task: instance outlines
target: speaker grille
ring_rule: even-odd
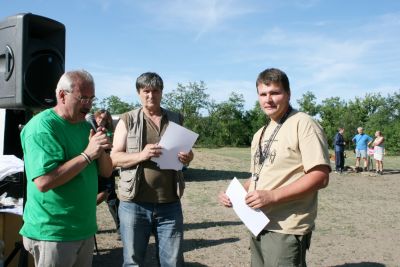
[[[25,74],[25,92],[24,97],[25,95],[24,103],[28,105],[39,106],[53,106],[56,104],[55,91],[57,83],[64,71],[62,59],[59,58],[56,53],[47,52],[42,54],[36,55],[28,65]]]

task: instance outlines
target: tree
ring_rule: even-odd
[[[244,120],[249,129],[248,144],[251,144],[252,137],[254,133],[270,121],[269,117],[267,116],[261,108],[258,101],[256,101],[254,107],[250,110],[245,113]]]
[[[164,95],[162,105],[169,109],[181,113],[184,117],[184,126],[200,134],[197,144],[205,146],[246,146],[251,144],[252,137],[255,132],[270,120],[262,110],[257,101],[251,110],[245,111],[243,95],[232,92],[228,100],[221,103],[217,103],[209,97],[205,83],[201,82],[191,82],[186,85],[178,84],[176,90]],[[300,110],[318,119],[327,136],[329,144],[332,148],[332,140],[338,128],[342,127],[346,128],[344,135],[347,145],[347,149],[355,148],[351,140],[359,126],[364,127],[367,134],[372,135],[378,130],[384,133],[386,151],[391,154],[400,154],[400,103],[400,90],[392,94],[384,97],[379,94],[368,94],[364,97],[357,97],[346,102],[339,97],[333,97],[322,100],[320,104],[316,104],[316,96],[311,92],[305,92],[297,102],[300,106]],[[93,105],[93,111],[102,108],[107,109],[113,114],[120,114],[135,108],[139,104],[129,104],[122,101],[119,97],[112,95]]]
[[[374,112],[370,115],[366,125],[366,129],[370,129],[370,133],[373,134],[378,130],[382,132],[385,138],[385,143],[386,151],[390,154],[396,154],[400,153],[400,143],[397,141],[400,140],[400,94],[396,92],[392,95],[390,95],[386,98],[380,96],[379,94],[375,95],[368,95],[364,101],[364,105],[367,105],[367,103],[371,103],[370,108]]]
[[[247,126],[243,118],[244,100],[242,95],[232,92],[230,96],[228,101],[217,104],[214,111],[210,115],[213,121],[218,121],[218,130],[216,133],[214,140],[216,145],[223,146],[238,146],[249,145],[248,139],[249,131]]]
[[[200,83],[190,83],[185,86],[181,84],[178,84],[177,89],[169,93],[165,94],[163,98],[162,103],[166,108],[180,113],[184,116],[185,126],[190,129],[197,132],[198,125],[200,121],[201,115],[201,111],[207,108],[209,104],[209,95],[205,93],[207,88],[204,82],[200,80]]]
[[[343,101],[338,97],[334,97],[323,100],[321,105],[319,109],[320,119],[320,123],[326,133],[329,145],[332,146],[332,139],[336,132],[338,127],[343,127],[346,123],[344,119],[344,114],[346,109],[346,105],[344,101]]]
[[[92,109],[95,111],[100,109],[104,109],[108,110],[111,114],[121,114],[131,110],[139,106],[139,104],[132,104],[134,103],[129,104],[123,101],[117,96],[112,95],[106,98],[105,98],[100,101],[99,105],[97,105],[97,103],[94,104]]]
[[[316,104],[316,97],[312,92],[308,91],[307,92],[303,94],[301,99],[297,100],[297,104],[298,103],[300,107],[300,111],[302,111],[310,115],[310,116],[314,116],[318,114],[319,112],[319,105]]]

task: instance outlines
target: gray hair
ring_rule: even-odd
[[[163,81],[161,77],[156,73],[152,72],[147,72],[142,74],[137,78],[136,83],[136,88],[138,93],[141,90],[139,89],[149,88],[163,90]]]
[[[63,74],[60,79],[57,85],[56,92],[57,93],[61,90],[63,90],[70,93],[78,86],[82,84],[86,85],[84,86],[89,86],[94,88],[94,80],[91,74],[85,70],[75,70],[73,71],[69,71]]]

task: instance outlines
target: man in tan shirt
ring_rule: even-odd
[[[244,186],[248,193],[245,200],[249,207],[262,210],[270,220],[265,229],[257,236],[251,236],[251,266],[306,266],[305,256],[310,244],[311,235],[317,213],[317,194],[318,190],[327,186],[329,181],[330,165],[328,147],[325,134],[319,124],[306,114],[295,110],[290,105],[290,90],[289,81],[285,73],[277,69],[267,69],[259,74],[256,84],[259,102],[262,109],[270,119],[270,123],[257,131],[252,140],[251,151],[252,158],[251,169],[252,177],[245,182]],[[233,206],[226,194],[222,192],[219,196],[220,203],[227,207]]]

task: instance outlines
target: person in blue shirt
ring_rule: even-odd
[[[367,159],[367,155],[368,145],[373,141],[372,137],[371,137],[364,133],[363,127],[359,127],[357,128],[358,134],[354,136],[352,140],[356,145],[356,150],[355,148],[356,156],[356,171],[358,172],[360,169],[360,159],[363,158],[364,162],[364,171],[367,171],[368,163]]]
[[[344,155],[345,143],[343,135],[344,131],[344,128],[340,127],[334,138],[335,158],[335,163],[336,167],[335,172],[340,173],[342,173],[344,169]]]

